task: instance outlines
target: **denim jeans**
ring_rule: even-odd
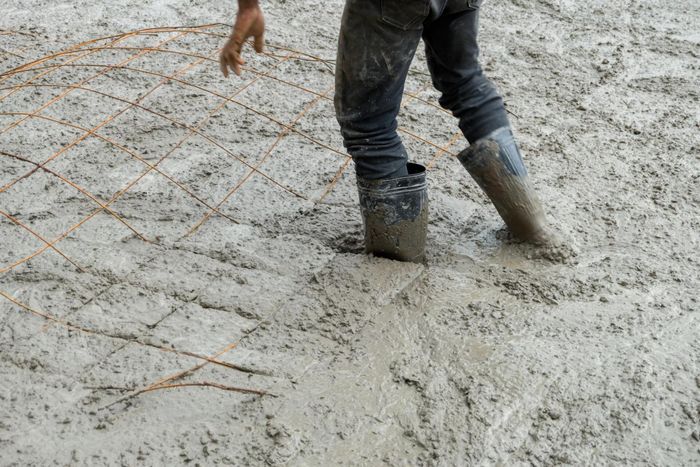
[[[379,179],[399,177],[406,174],[407,152],[397,132],[397,115],[399,110],[409,67],[421,38],[425,44],[428,65],[435,88],[441,92],[440,104],[459,119],[459,126],[468,141],[473,142],[501,127],[509,125],[502,98],[493,84],[485,77],[478,61],[479,50],[477,36],[480,0],[347,0],[343,16],[337,57],[335,107],[345,146],[355,163],[358,176],[367,179]]]

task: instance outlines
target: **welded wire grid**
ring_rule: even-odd
[[[341,180],[349,178],[350,159],[342,148],[333,112],[333,61],[271,43],[263,55],[250,55],[242,79],[222,79],[217,62],[219,49],[229,32],[229,26],[218,24],[193,27],[171,27],[141,30],[88,41],[0,73],[0,236],[3,240],[0,267],[3,289],[15,283],[12,274],[31,274],[41,269],[41,259],[58,265],[68,278],[79,270],[80,286],[70,291],[56,291],[81,306],[81,299],[98,289],[112,286],[100,271],[100,262],[117,260],[102,252],[91,253],[80,247],[82,239],[98,236],[117,239],[128,233],[146,246],[196,236],[214,217],[234,224],[259,222],[261,202],[267,210],[311,208],[328,200]],[[12,289],[0,290],[0,295],[17,309],[47,320],[42,332],[55,324],[83,334],[122,339],[143,347],[197,360],[196,364],[141,387],[133,387],[115,402],[154,390],[188,386],[200,386],[263,395],[263,390],[206,381],[182,381],[209,364],[239,371],[249,371],[221,358],[237,346],[235,341],[210,354],[131,339],[128,332],[111,334],[73,320],[69,311],[55,305],[51,293],[23,295]],[[448,133],[421,135],[420,131],[401,127],[404,139],[430,168],[460,139],[453,127]],[[444,111],[422,92],[430,86],[426,76],[420,76],[408,86],[402,107],[408,121],[445,118]],[[25,48],[3,48],[0,53],[23,59]],[[3,36],[18,35],[31,39],[31,33],[0,31]]]
[[[11,64],[10,60],[21,60],[26,59],[26,50],[29,48],[28,44],[36,40],[37,36],[33,32],[0,29],[0,64],[6,61]],[[5,42],[11,42],[3,39],[12,38],[12,42],[17,45],[5,46]]]

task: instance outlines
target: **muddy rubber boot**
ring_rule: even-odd
[[[365,252],[400,261],[423,262],[427,234],[428,208],[426,169],[421,164],[407,163],[408,175],[390,179],[373,180],[358,178],[357,182],[365,236]]]
[[[547,243],[549,239],[544,212],[540,202],[531,184],[520,153],[510,128],[504,126],[474,143],[458,155],[458,159],[491,200],[512,234],[519,239],[536,244]]]

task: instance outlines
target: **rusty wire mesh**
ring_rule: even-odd
[[[37,39],[36,35],[30,32],[22,31],[0,29],[0,39],[5,38],[12,38],[21,44],[17,45],[5,47],[4,41],[0,41],[0,60],[11,60],[9,59],[21,60],[26,58],[25,52],[29,47],[29,43]],[[17,41],[18,37],[22,40]]]
[[[114,229],[127,230],[146,245],[156,243],[164,236],[176,239],[194,236],[214,217],[233,223],[255,222],[261,200],[273,211],[281,198],[289,205],[308,208],[328,200],[351,164],[340,142],[332,109],[333,61],[272,43],[263,55],[251,57],[242,80],[222,80],[217,65],[218,51],[230,28],[217,24],[194,27],[175,27],[141,30],[88,41],[0,73],[0,178],[1,277],[30,266],[51,251],[67,270],[76,270],[95,280],[84,287],[98,287],[101,280],[93,274],[100,261],[114,260],[102,257],[81,260],[80,234],[89,224],[97,224],[87,235],[109,235]],[[140,388],[132,388],[127,397],[159,389],[187,386],[202,386],[260,394],[264,391],[203,381],[175,383],[210,364],[242,371],[246,370],[220,358],[237,346],[235,342],[210,355],[137,341],[138,345],[197,359],[199,363]],[[460,139],[453,126],[442,132],[421,135],[420,131],[403,125],[399,130],[429,168]],[[49,295],[29,304],[7,290],[0,290],[0,295],[17,308],[47,320],[46,326],[60,325],[83,334],[104,332],[73,321],[70,314],[52,306]],[[430,81],[422,76],[405,94],[403,111],[414,121],[445,118],[445,112],[424,92]],[[154,232],[152,223],[140,219],[134,200],[146,198],[153,206],[184,205],[184,213],[166,213]],[[0,53],[23,59],[25,49],[3,48]],[[179,216],[174,228],[159,230],[174,216]],[[68,238],[75,240],[68,252],[63,244]],[[27,34],[13,31],[0,31],[3,36]],[[299,158],[314,158],[314,162],[301,164]]]

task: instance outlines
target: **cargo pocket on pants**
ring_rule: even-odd
[[[403,30],[420,29],[423,23],[428,16],[430,5],[430,0],[380,0],[381,6],[381,21]]]

